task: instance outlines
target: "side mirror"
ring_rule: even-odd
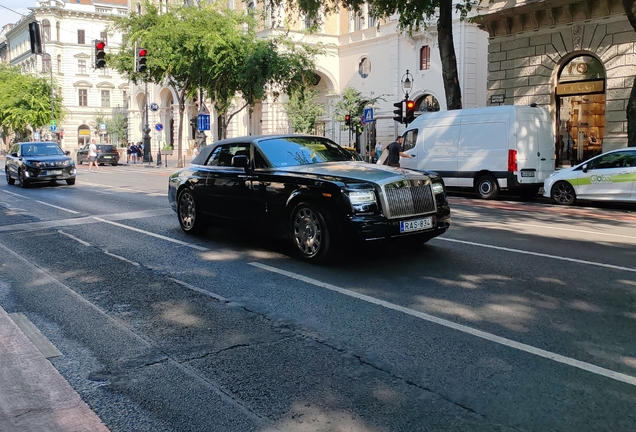
[[[65,151],[64,154],[68,156],[70,156],[71,152],[69,151]]]
[[[588,164],[584,164],[582,167],[582,171],[585,173],[587,173],[588,169],[589,169]]]
[[[231,165],[234,167],[245,168],[249,166],[249,160],[247,156],[245,155],[237,155],[232,158],[232,160]]]
[[[12,155],[10,156],[14,157],[18,157],[18,153],[16,152],[10,154]]]

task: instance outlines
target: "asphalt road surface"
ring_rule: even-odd
[[[342,262],[329,266],[310,265],[290,257],[285,243],[254,234],[254,226],[239,230],[212,228],[200,238],[183,234],[166,198],[168,170],[141,166],[106,167],[90,174],[80,165],[77,185],[36,185],[27,189],[0,184],[0,306],[10,313],[21,312],[64,354],[50,360],[111,431],[635,431],[636,423],[636,209],[632,206],[594,206],[558,207],[541,200],[521,201],[508,196],[492,202],[459,195],[451,198],[452,224],[450,231],[416,251],[389,244],[374,244],[349,252]]]

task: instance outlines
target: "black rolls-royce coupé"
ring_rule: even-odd
[[[327,138],[307,135],[268,135],[227,139],[204,147],[190,165],[172,174],[169,180],[169,203],[176,213],[182,229],[187,233],[201,233],[210,221],[224,220],[257,227],[266,232],[276,233],[289,239],[300,257],[318,262],[331,258],[339,246],[354,241],[397,239],[413,243],[423,243],[444,233],[450,226],[450,211],[442,178],[436,174],[372,164],[360,161],[349,152]]]

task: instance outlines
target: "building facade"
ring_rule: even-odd
[[[558,163],[564,163],[583,160],[600,153],[627,145],[627,131],[626,108],[636,72],[636,34],[627,19],[620,0],[578,1],[574,0],[498,0],[477,22],[489,33],[488,64],[488,102],[494,104],[527,105],[533,103],[550,108],[553,117]]]
[[[56,92],[62,95],[66,115],[63,121],[56,123],[55,130],[40,138],[58,140],[64,149],[72,149],[94,138],[101,141],[108,139],[108,131],[98,128],[95,120],[100,116],[109,116],[116,112],[125,113],[129,82],[110,68],[94,69],[94,40],[106,41],[108,49],[115,49],[121,41],[121,35],[108,35],[106,29],[113,16],[128,14],[126,0],[103,0],[92,2],[88,0],[79,0],[73,3],[57,0],[47,0],[36,3],[30,14],[19,21],[5,34],[9,63],[20,67],[23,73],[34,73],[52,81]],[[40,55],[31,55],[28,24],[35,20],[40,22],[44,54]]]

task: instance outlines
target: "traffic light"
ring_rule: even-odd
[[[403,108],[404,101],[403,100],[393,104],[397,109],[392,112],[396,115],[393,118],[393,120],[399,123],[404,123]]]
[[[94,63],[95,68],[103,68],[106,66],[105,51],[106,43],[100,40],[96,40],[94,43],[94,57],[95,65]]]
[[[406,107],[405,124],[410,124],[415,118],[415,102],[412,100],[407,100],[406,103]]]
[[[147,60],[147,50],[143,48],[138,48],[136,52],[136,71],[139,72],[145,72],[147,68],[146,62]]]
[[[35,21],[29,23],[28,28],[29,26],[30,49],[32,54],[43,54],[42,46],[42,42],[40,28],[40,24]]]
[[[345,124],[348,126],[352,125],[351,124],[351,117],[348,113],[346,116],[345,114]]]

